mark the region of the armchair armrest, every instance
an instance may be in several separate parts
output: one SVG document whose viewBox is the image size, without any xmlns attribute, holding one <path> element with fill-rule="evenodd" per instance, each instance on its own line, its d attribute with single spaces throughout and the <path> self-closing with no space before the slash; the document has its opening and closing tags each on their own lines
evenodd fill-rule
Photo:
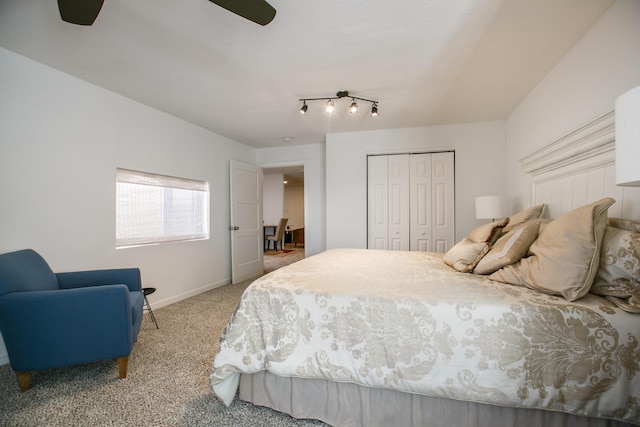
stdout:
<svg viewBox="0 0 640 427">
<path fill-rule="evenodd" d="M 25 371 L 52 368 L 112 358 L 128 356 L 133 346 L 132 315 L 129 290 L 127 286 L 121 284 L 61 290 L 28 292 L 13 292 L 0 297 L 0 327 L 10 358 L 12 368 L 17 371 Z"/>
<path fill-rule="evenodd" d="M 122 268 L 118 269 L 96 270 L 76 272 L 56 273 L 60 289 L 66 289 L 93 286 L 121 284 L 125 284 L 130 291 L 141 291 L 141 276 L 139 268 Z"/>
</svg>

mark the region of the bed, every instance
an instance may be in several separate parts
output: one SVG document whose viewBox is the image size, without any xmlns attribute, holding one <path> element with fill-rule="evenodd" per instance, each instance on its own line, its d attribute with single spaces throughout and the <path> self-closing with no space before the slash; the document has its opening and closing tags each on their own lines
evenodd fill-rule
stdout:
<svg viewBox="0 0 640 427">
<path fill-rule="evenodd" d="M 336 426 L 481 426 L 501 424 L 507 426 L 623 426 L 640 424 L 640 224 L 609 218 L 625 210 L 609 196 L 561 212 L 552 220 L 543 218 L 543 213 L 557 210 L 557 193 L 547 190 L 549 182 L 565 179 L 569 174 L 553 172 L 550 163 L 566 168 L 567 147 L 582 139 L 593 145 L 593 132 L 582 132 L 553 145 L 558 153 L 552 162 L 545 160 L 553 148 L 526 161 L 532 177 L 532 206 L 504 220 L 479 226 L 445 254 L 357 249 L 332 249 L 262 276 L 247 288 L 221 339 L 211 375 L 212 390 L 227 406 L 235 397 L 301 418 L 318 419 Z M 593 175 L 594 168 L 576 162 L 571 182 L 581 182 L 574 174 Z M 601 162 L 602 148 L 587 157 L 606 169 L 611 165 Z M 552 203 L 537 203 L 549 195 Z M 618 193 L 623 202 L 630 196 Z M 603 138 L 600 147 L 609 143 Z"/>
</svg>

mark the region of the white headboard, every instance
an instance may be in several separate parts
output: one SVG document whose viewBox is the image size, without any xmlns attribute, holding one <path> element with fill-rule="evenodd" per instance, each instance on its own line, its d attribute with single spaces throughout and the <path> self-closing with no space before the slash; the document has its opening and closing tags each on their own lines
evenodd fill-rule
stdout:
<svg viewBox="0 0 640 427">
<path fill-rule="evenodd" d="M 617 201 L 609 210 L 609 217 L 614 217 L 640 220 L 640 187 L 618 187 L 615 183 L 615 116 L 613 110 L 569 134 L 520 160 L 523 169 L 530 177 L 530 206 L 543 203 L 547 204 L 546 216 L 554 218 L 567 211 L 605 197 L 612 197 Z"/>
</svg>

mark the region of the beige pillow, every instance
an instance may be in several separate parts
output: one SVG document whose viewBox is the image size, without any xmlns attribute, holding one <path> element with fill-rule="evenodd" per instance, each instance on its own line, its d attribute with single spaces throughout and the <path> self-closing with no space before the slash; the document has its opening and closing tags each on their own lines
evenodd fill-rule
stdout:
<svg viewBox="0 0 640 427">
<path fill-rule="evenodd" d="M 591 287 L 599 264 L 601 245 L 607 221 L 607 209 L 616 201 L 610 198 L 605 198 L 591 204 L 569 211 L 547 225 L 529 249 L 529 256 L 512 265 L 508 265 L 490 275 L 490 279 L 512 284 L 525 286 L 546 293 L 560 295 L 571 302 L 585 295 Z"/>
<path fill-rule="evenodd" d="M 613 227 L 619 228 L 625 230 L 636 232 L 640 232 L 640 222 L 625 219 L 613 218 L 608 218 L 607 224 Z"/>
<path fill-rule="evenodd" d="M 509 222 L 509 218 L 506 219 L 482 225 L 478 227 L 471 231 L 467 237 L 471 240 L 475 242 L 486 242 L 492 244 L 499 238 L 504 228 Z"/>
<path fill-rule="evenodd" d="M 444 262 L 460 272 L 469 272 L 474 268 L 478 260 L 488 252 L 489 246 L 484 242 L 475 242 L 466 237 L 449 250 L 443 257 Z"/>
<path fill-rule="evenodd" d="M 508 222 L 508 218 L 504 220 L 486 224 L 478 227 L 471 231 L 468 236 L 453 247 L 443 257 L 444 262 L 461 272 L 471 272 L 477 264 L 489 250 L 491 246 L 500 235 L 503 228 Z"/>
<path fill-rule="evenodd" d="M 607 225 L 602 244 L 600 263 L 593 286 L 589 292 L 606 297 L 623 309 L 632 312 L 640 312 L 640 305 L 637 301 L 640 297 L 640 233 Z"/>
<path fill-rule="evenodd" d="M 473 274 L 490 274 L 503 267 L 514 263 L 518 261 L 527 254 L 530 246 L 537 238 L 540 225 L 540 221 L 534 220 L 526 223 L 520 227 L 516 228 L 499 238 L 489 251 L 479 262 L 473 270 Z"/>
<path fill-rule="evenodd" d="M 507 233 L 532 219 L 537 219 L 542 217 L 546 204 L 541 204 L 536 206 L 530 207 L 519 212 L 509 217 L 509 222 L 503 230 L 503 233 Z"/>
</svg>

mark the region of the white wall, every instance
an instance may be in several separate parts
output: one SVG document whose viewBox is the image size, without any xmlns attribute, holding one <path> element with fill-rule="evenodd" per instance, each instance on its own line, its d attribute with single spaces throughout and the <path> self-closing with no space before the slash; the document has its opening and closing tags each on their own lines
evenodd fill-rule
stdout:
<svg viewBox="0 0 640 427">
<path fill-rule="evenodd" d="M 305 253 L 307 257 L 325 250 L 325 223 L 325 144 L 310 144 L 306 145 L 259 149 L 257 154 L 258 164 L 263 168 L 289 166 L 304 166 L 305 179 L 304 181 Z"/>
<path fill-rule="evenodd" d="M 361 132 L 328 134 L 326 144 L 326 195 L 327 249 L 341 247 L 367 248 L 367 154 L 455 150 L 455 181 L 456 241 L 482 222 L 475 219 L 474 197 L 482 195 L 505 193 L 505 176 L 502 166 L 505 160 L 505 125 L 503 121 L 494 121 L 466 124 Z"/>
<path fill-rule="evenodd" d="M 282 174 L 265 174 L 263 177 L 263 220 L 265 225 L 277 225 L 283 216 L 284 206 L 284 187 L 283 180 L 284 178 Z"/>
<path fill-rule="evenodd" d="M 230 282 L 229 187 L 229 158 L 256 163 L 256 150 L 243 145 L 8 51 L 0 48 L 0 196 L 0 253 L 31 247 L 41 253 L 55 272 L 133 266 L 141 268 L 144 285 L 158 288 L 151 301 L 155 308 L 207 289 Z M 211 192 L 210 240 L 115 250 L 115 172 L 118 167 L 209 181 Z M 0 363 L 8 360 L 3 346 L 0 350 Z"/>
<path fill-rule="evenodd" d="M 283 216 L 288 218 L 288 225 L 291 230 L 302 228 L 305 226 L 304 219 L 304 182 L 300 182 L 292 183 L 290 182 L 285 185 L 284 205 L 284 211 Z"/>
<path fill-rule="evenodd" d="M 528 179 L 521 171 L 519 160 L 613 109 L 616 98 L 627 90 L 640 85 L 640 0 L 617 0 L 576 45 L 548 74 L 511 114 L 507 121 L 507 192 L 517 200 L 517 207 L 527 207 L 529 199 Z"/>
</svg>

